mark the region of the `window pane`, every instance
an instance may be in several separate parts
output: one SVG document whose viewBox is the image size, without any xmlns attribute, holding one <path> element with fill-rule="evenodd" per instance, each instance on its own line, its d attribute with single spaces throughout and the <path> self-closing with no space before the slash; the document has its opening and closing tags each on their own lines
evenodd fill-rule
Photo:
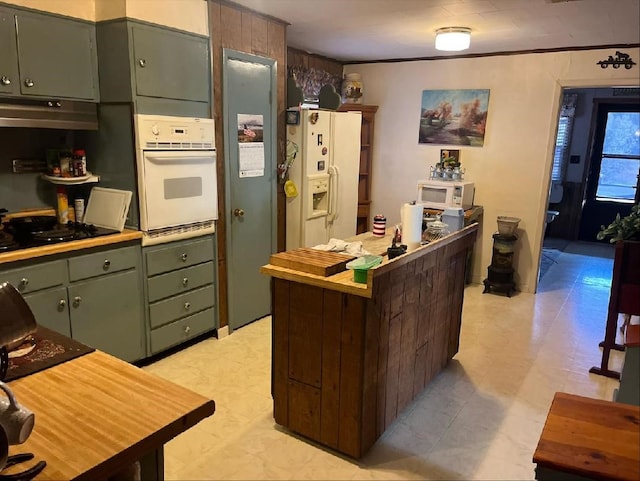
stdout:
<svg viewBox="0 0 640 481">
<path fill-rule="evenodd" d="M 603 199 L 634 200 L 637 182 L 637 178 L 640 167 L 640 160 L 636 159 L 622 159 L 613 157 L 613 158 L 602 158 L 596 198 L 601 200 Z"/>
<path fill-rule="evenodd" d="M 562 181 L 562 177 L 567 150 L 569 142 L 571 118 L 566 116 L 560 116 L 558 124 L 558 128 L 554 153 L 552 173 L 552 181 Z"/>
<path fill-rule="evenodd" d="M 640 112 L 608 112 L 603 149 L 603 154 L 624 155 L 640 155 Z"/>
</svg>

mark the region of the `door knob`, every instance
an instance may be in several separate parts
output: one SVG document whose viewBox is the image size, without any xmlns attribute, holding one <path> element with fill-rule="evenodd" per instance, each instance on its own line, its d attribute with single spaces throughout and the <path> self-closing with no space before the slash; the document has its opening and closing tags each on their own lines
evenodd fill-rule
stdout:
<svg viewBox="0 0 640 481">
<path fill-rule="evenodd" d="M 6 76 L 2 76 L 0 79 L 0 82 L 4 85 L 9 85 L 11 84 L 11 80 Z"/>
<path fill-rule="evenodd" d="M 138 60 L 139 66 L 144 68 L 146 65 L 146 60 L 142 58 Z"/>
<path fill-rule="evenodd" d="M 61 311 L 66 307 L 66 300 L 62 299 L 60 299 L 58 303 L 58 310 Z"/>
<path fill-rule="evenodd" d="M 26 80 L 25 78 L 24 85 L 27 87 L 33 87 L 34 85 L 34 81 L 31 79 L 27 78 Z"/>
<path fill-rule="evenodd" d="M 244 210 L 242 209 L 235 209 L 233 212 L 234 216 L 239 217 L 243 217 L 244 215 Z"/>
<path fill-rule="evenodd" d="M 73 300 L 73 306 L 75 307 L 79 307 L 79 304 L 80 306 L 82 300 L 80 296 L 75 296 Z"/>
</svg>

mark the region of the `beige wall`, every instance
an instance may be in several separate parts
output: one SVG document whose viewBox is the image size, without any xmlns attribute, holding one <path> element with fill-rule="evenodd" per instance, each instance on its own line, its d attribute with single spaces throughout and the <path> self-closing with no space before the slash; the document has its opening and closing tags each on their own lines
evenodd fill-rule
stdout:
<svg viewBox="0 0 640 481">
<path fill-rule="evenodd" d="M 437 161 L 442 145 L 417 143 L 422 91 L 432 89 L 490 89 L 489 109 L 484 147 L 460 147 L 462 165 L 466 170 L 466 179 L 476 183 L 475 203 L 484 206 L 484 221 L 476 249 L 472 281 L 481 282 L 485 277 L 492 253 L 492 234 L 497 231 L 496 216 L 505 215 L 521 218 L 515 263 L 517 286 L 524 292 L 535 292 L 547 201 L 556 123 L 561 87 L 568 86 L 638 85 L 638 69 L 601 69 L 596 62 L 616 53 L 612 49 L 411 62 L 353 65 L 345 66 L 345 73 L 356 72 L 362 74 L 364 103 L 378 105 L 373 163 L 372 212 L 386 214 L 389 223 L 400 222 L 400 204 L 415 199 L 416 181 L 428 177 L 429 167 Z M 634 58 L 639 58 L 640 48 L 623 50 Z"/>
<path fill-rule="evenodd" d="M 101 21 L 125 16 L 203 35 L 208 35 L 208 10 L 206 0 L 2 0 L 8 3 L 21 6 L 92 21 Z"/>
</svg>

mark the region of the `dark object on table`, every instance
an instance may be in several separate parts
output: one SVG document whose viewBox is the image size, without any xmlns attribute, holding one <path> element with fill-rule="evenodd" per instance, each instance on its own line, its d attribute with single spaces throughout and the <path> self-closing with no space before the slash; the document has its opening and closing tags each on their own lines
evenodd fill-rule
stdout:
<svg viewBox="0 0 640 481">
<path fill-rule="evenodd" d="M 35 318 L 31 310 L 26 302 L 19 292 L 9 282 L 0 284 L 0 380 L 4 380 L 9 366 L 8 351 L 13 348 L 21 344 L 24 339 L 35 332 L 37 327 Z"/>
<path fill-rule="evenodd" d="M 399 230 L 396 228 L 396 232 L 392 241 L 392 245 L 387 250 L 389 260 L 393 259 L 405 253 L 407 249 L 407 246 L 403 244 L 399 245 L 396 245 L 397 240 L 399 237 Z"/>
<path fill-rule="evenodd" d="M 4 480 L 21 481 L 27 481 L 36 477 L 46 466 L 46 461 L 38 461 L 35 465 L 23 471 L 11 474 L 0 474 L 0 481 Z M 35 456 L 31 453 L 24 453 L 13 455 L 8 457 L 5 465 L 2 469 L 27 461 L 32 460 Z"/>
</svg>

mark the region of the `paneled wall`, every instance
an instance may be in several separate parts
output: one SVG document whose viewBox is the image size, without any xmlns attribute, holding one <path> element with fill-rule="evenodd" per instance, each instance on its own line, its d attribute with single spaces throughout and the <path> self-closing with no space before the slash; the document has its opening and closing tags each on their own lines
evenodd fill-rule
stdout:
<svg viewBox="0 0 640 481">
<path fill-rule="evenodd" d="M 284 158 L 284 147 L 286 138 L 285 127 L 286 42 L 285 30 L 286 24 L 280 20 L 265 16 L 222 0 L 209 0 L 209 25 L 211 44 L 213 75 L 213 114 L 218 126 L 223 126 L 222 97 L 222 55 L 224 47 L 234 50 L 275 59 L 277 63 L 277 127 L 278 159 Z M 220 327 L 228 325 L 226 235 L 227 213 L 225 202 L 225 150 L 223 128 L 216 128 L 217 157 L 221 160 L 217 163 L 219 219 L 217 225 L 218 253 L 219 304 Z M 277 216 L 278 242 L 278 250 L 283 250 L 285 245 L 285 201 L 283 190 L 278 188 L 278 212 Z"/>
</svg>

